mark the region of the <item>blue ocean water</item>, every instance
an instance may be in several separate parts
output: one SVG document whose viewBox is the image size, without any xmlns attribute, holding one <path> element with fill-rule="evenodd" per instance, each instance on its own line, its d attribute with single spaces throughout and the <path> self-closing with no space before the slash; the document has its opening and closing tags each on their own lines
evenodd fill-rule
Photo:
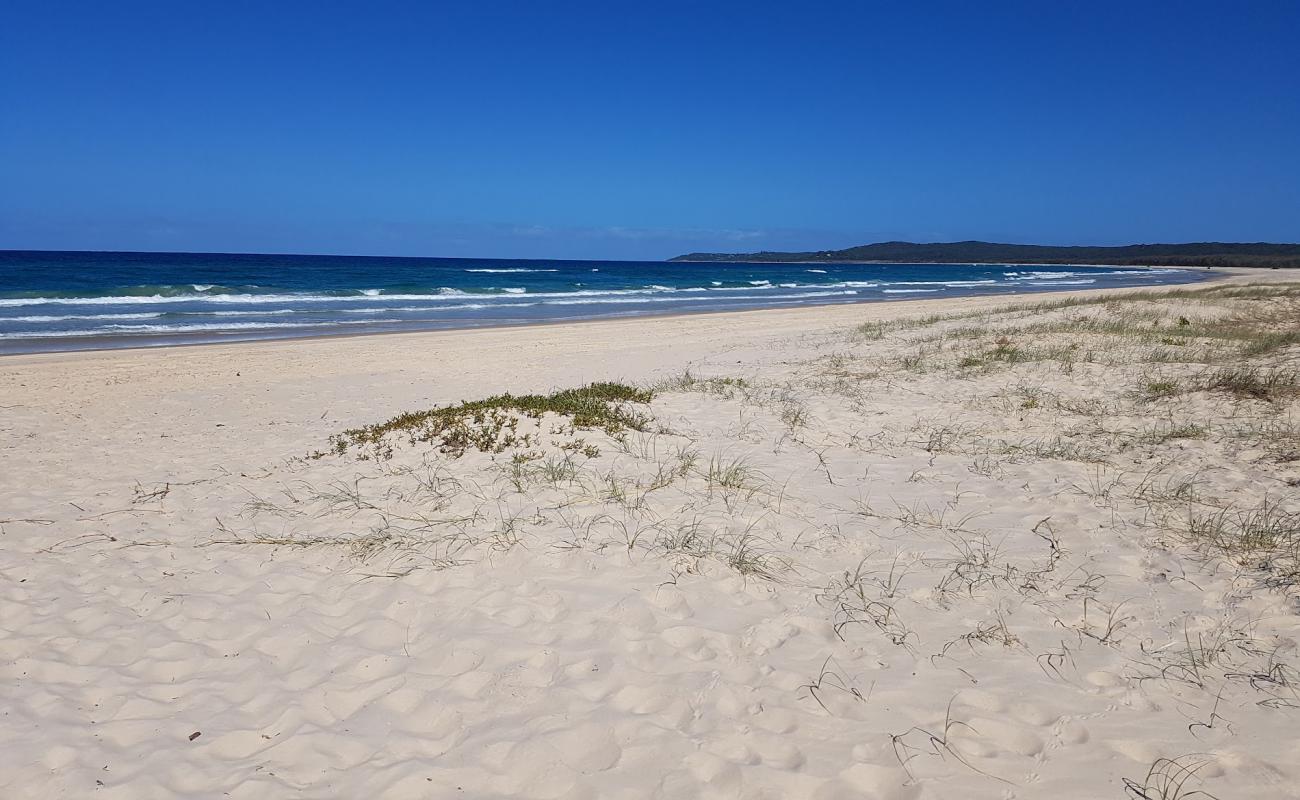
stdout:
<svg viewBox="0 0 1300 800">
<path fill-rule="evenodd" d="M 1194 282 L 1210 276 L 1206 270 L 1033 265 L 712 263 L 403 258 L 333 256 L 0 251 L 0 353 L 197 343 L 349 333 L 460 328 L 673 313 L 721 311 L 856 302 Z"/>
</svg>

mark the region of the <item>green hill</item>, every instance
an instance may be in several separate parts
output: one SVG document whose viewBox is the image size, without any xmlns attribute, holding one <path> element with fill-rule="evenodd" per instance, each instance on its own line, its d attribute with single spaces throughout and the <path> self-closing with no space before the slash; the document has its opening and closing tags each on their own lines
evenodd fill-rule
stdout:
<svg viewBox="0 0 1300 800">
<path fill-rule="evenodd" d="M 1226 243 L 1140 244 L 1112 247 L 1008 244 L 973 241 L 945 243 L 916 243 L 895 241 L 871 244 L 831 251 L 734 253 L 693 253 L 675 257 L 669 261 L 820 262 L 838 262 L 1068 264 L 1223 267 L 1300 267 L 1300 244 L 1248 243 Z"/>
</svg>

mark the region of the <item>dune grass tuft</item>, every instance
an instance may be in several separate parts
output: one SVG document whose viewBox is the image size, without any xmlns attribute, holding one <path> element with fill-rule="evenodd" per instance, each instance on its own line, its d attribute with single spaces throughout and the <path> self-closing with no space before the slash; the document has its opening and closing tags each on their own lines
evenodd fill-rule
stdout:
<svg viewBox="0 0 1300 800">
<path fill-rule="evenodd" d="M 1264 400 L 1273 400 L 1296 394 L 1300 389 L 1300 374 L 1295 370 L 1278 368 L 1266 369 L 1250 366 L 1225 367 L 1203 375 L 1201 388 L 1211 391 L 1222 391 L 1240 397 Z"/>
<path fill-rule="evenodd" d="M 532 434 L 517 432 L 521 417 L 537 419 L 548 413 L 568 417 L 575 428 L 604 431 L 612 436 L 626 430 L 644 431 L 650 422 L 649 416 L 627 408 L 628 403 L 648 403 L 653 397 L 652 391 L 619 383 L 602 382 L 542 395 L 501 395 L 423 411 L 403 414 L 382 423 L 348 430 L 331 437 L 330 443 L 335 453 L 342 454 L 355 447 L 362 451 L 361 458 L 389 459 L 393 451 L 393 435 L 404 436 L 412 443 L 432 443 L 442 452 L 460 458 L 469 448 L 491 453 L 499 453 L 510 447 L 532 445 Z"/>
<path fill-rule="evenodd" d="M 1186 531 L 1193 540 L 1241 563 L 1271 571 L 1283 570 L 1291 573 L 1300 568 L 1300 513 L 1293 513 L 1266 499 L 1259 507 L 1243 510 L 1222 509 L 1208 514 L 1191 514 Z"/>
</svg>

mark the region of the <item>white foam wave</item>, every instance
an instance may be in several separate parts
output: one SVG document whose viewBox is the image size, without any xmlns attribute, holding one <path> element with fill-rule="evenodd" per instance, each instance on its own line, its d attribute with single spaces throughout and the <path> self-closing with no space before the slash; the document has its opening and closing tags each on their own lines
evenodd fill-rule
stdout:
<svg viewBox="0 0 1300 800">
<path fill-rule="evenodd" d="M 123 320 L 156 318 L 163 316 L 162 312 L 147 313 L 96 314 L 86 315 L 38 315 L 7 317 L 0 317 L 0 321 L 10 322 L 44 323 L 77 320 Z"/>
<path fill-rule="evenodd" d="M 342 309 L 341 313 L 352 314 L 376 314 L 395 313 L 440 312 L 452 310 L 476 310 L 494 307 L 502 307 L 515 308 L 532 306 L 538 304 L 531 302 L 517 302 L 506 304 L 474 303 L 442 304 L 427 306 L 388 306 L 371 308 L 349 309 Z"/>
<path fill-rule="evenodd" d="M 659 285 L 627 289 L 586 289 L 563 292 L 529 292 L 523 287 L 503 287 L 500 294 L 468 293 L 458 289 L 442 288 L 435 293 L 423 294 L 372 294 L 375 290 L 366 290 L 365 294 L 339 295 L 305 294 L 257 294 L 118 296 L 87 298 L 0 298 L 0 308 L 52 305 L 61 306 L 94 306 L 135 305 L 142 306 L 192 304 L 200 308 L 181 312 L 238 315 L 252 311 L 233 311 L 221 312 L 207 307 L 215 305 L 243 305 L 254 306 L 276 304 L 296 306 L 325 304 L 348 305 L 359 303 L 442 303 L 454 298 L 463 301 L 471 297 L 476 302 L 511 303 L 520 295 L 526 294 L 531 299 L 640 296 L 650 294 L 679 294 L 685 292 L 735 292 L 773 290 L 779 288 L 765 281 L 753 281 L 747 286 L 723 286 L 715 281 L 711 287 L 691 287 L 683 289 Z M 844 281 L 830 284 L 781 284 L 781 288 L 818 290 L 873 288 L 881 284 L 869 281 Z"/>
<path fill-rule="evenodd" d="M 328 323 L 252 323 L 199 324 L 181 325 L 106 325 L 95 328 L 72 331 L 21 331 L 0 333 L 0 339 L 53 338 L 162 333 L 184 333 L 296 328 L 329 327 L 334 325 L 357 324 L 376 324 L 386 322 L 397 322 L 401 320 L 359 320 L 357 321 L 336 321 Z"/>
<path fill-rule="evenodd" d="M 75 305 L 79 306 L 172 304 L 192 302 L 211 303 L 246 303 L 305 302 L 346 300 L 346 297 L 282 294 L 270 295 L 232 294 L 228 295 L 168 295 L 81 297 L 54 297 L 0 298 L 0 307 L 20 307 L 36 305 Z M 366 299 L 358 296 L 354 299 Z"/>
<path fill-rule="evenodd" d="M 298 313 L 302 313 L 302 309 L 283 308 L 281 309 L 259 310 L 207 310 L 191 312 L 175 312 L 179 314 L 202 316 L 216 316 L 220 317 L 229 316 L 265 316 L 284 315 Z"/>
<path fill-rule="evenodd" d="M 658 303 L 673 302 L 677 303 L 692 302 L 709 302 L 718 299 L 699 295 L 687 297 L 649 297 L 586 299 L 561 299 L 545 301 L 541 305 L 592 305 Z M 759 295 L 748 295 L 730 296 L 725 299 L 730 302 L 743 301 L 797 300 L 808 298 L 855 295 L 859 293 L 852 290 L 805 292 L 797 294 Z"/>
<path fill-rule="evenodd" d="M 1019 285 L 1046 286 L 1087 285 L 1095 283 L 1098 275 L 1118 276 L 1186 272 L 1178 269 L 1153 268 L 1149 269 L 1118 269 L 1101 272 L 1054 269 L 1029 269 L 1006 273 L 1004 279 L 904 281 L 839 281 L 832 283 L 783 283 L 776 287 L 766 280 L 753 280 L 742 286 L 724 286 L 722 281 L 709 281 L 710 285 L 680 288 L 661 285 L 622 289 L 583 289 L 574 291 L 528 292 L 522 287 L 506 287 L 497 295 L 444 287 L 425 293 L 384 294 L 381 289 L 366 289 L 343 295 L 316 293 L 242 293 L 83 297 L 46 297 L 0 298 L 0 308 L 48 307 L 52 313 L 31 316 L 95 318 L 90 309 L 107 306 L 139 307 L 142 314 L 150 306 L 189 305 L 176 313 L 229 315 L 254 314 L 253 310 L 219 311 L 213 307 L 278 305 L 282 308 L 265 314 L 303 312 L 304 306 L 331 305 L 344 308 L 358 304 L 428 303 L 432 306 L 456 299 L 460 302 L 511 304 L 518 302 L 518 296 L 526 294 L 530 300 L 570 299 L 582 302 L 589 297 L 637 297 L 649 294 L 714 293 L 776 290 L 781 289 L 859 289 L 880 287 L 968 288 L 999 285 L 1009 288 Z M 85 313 L 53 314 L 52 307 L 75 307 Z M 884 292 L 892 294 L 902 293 L 896 288 L 885 288 Z M 809 269 L 810 273 L 826 271 Z"/>
<path fill-rule="evenodd" d="M 243 304 L 254 305 L 278 303 L 344 303 L 374 301 L 412 301 L 435 300 L 441 297 L 466 295 L 462 290 L 443 288 L 436 294 L 383 294 L 374 289 L 375 294 L 334 295 L 314 294 L 232 294 L 210 295 L 164 295 L 132 296 L 0 298 L 0 308 L 51 305 L 97 306 L 108 305 L 155 305 L 188 303 L 203 304 Z"/>
<path fill-rule="evenodd" d="M 854 289 L 873 288 L 878 288 L 881 284 L 873 281 L 839 281 L 841 282 L 817 284 L 792 284 L 793 288 L 822 289 L 841 289 L 850 288 Z"/>
<path fill-rule="evenodd" d="M 998 281 L 990 279 L 963 281 L 959 280 L 955 281 L 945 280 L 923 281 L 888 281 L 883 285 L 892 286 L 937 286 L 959 288 L 986 285 L 996 285 Z"/>
<path fill-rule="evenodd" d="M 1186 268 L 1166 267 L 1127 267 L 1101 271 L 1093 269 L 1086 272 L 1053 270 L 1049 271 L 1039 270 L 1015 271 L 1004 273 L 1009 280 L 1031 280 L 1038 278 L 1101 276 L 1140 275 L 1150 275 L 1180 273 L 1188 272 Z"/>
<path fill-rule="evenodd" d="M 1005 273 L 1008 281 L 1026 281 L 1040 279 L 1065 278 L 1071 278 L 1079 276 L 1084 273 L 1072 272 L 1048 271 L 1039 271 L 1014 272 Z"/>
</svg>

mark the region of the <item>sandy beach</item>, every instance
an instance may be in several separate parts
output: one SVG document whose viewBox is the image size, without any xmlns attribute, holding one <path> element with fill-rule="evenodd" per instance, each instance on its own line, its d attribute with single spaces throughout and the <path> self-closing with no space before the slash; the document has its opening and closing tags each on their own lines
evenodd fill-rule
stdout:
<svg viewBox="0 0 1300 800">
<path fill-rule="evenodd" d="M 477 330 L 0 358 L 0 796 L 7 798 L 912 798 L 1300 798 L 1300 348 L 1300 274 L 1241 270 L 1216 283 L 1150 292 L 1119 290 L 866 304 Z M 547 411 L 535 417 L 508 402 L 366 430 L 399 415 L 502 395 L 544 395 L 604 381 L 642 392 L 590 399 L 597 421 Z"/>
</svg>

